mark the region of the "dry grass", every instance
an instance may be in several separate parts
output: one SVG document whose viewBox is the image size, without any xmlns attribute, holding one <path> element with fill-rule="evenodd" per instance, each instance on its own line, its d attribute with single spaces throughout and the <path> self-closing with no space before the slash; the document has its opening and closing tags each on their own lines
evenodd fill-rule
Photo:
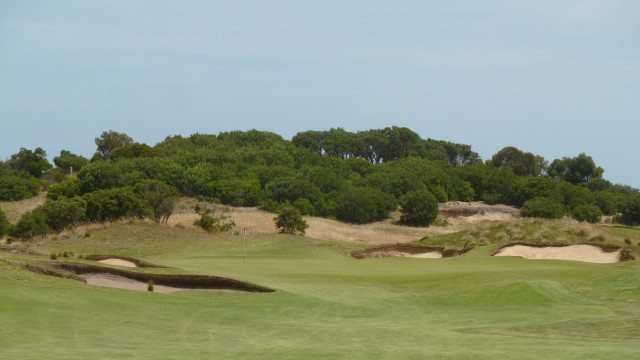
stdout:
<svg viewBox="0 0 640 360">
<path fill-rule="evenodd" d="M 6 202 L 0 202 L 0 207 L 7 217 L 10 222 L 15 223 L 19 220 L 22 215 L 34 209 L 38 206 L 43 204 L 45 201 L 47 193 L 46 192 L 42 192 L 35 197 L 28 199 L 18 201 Z"/>
<path fill-rule="evenodd" d="M 390 218 L 384 221 L 362 225 L 347 224 L 334 220 L 316 217 L 304 217 L 310 226 L 305 233 L 307 237 L 324 240 L 348 242 L 359 242 L 373 244 L 404 243 L 418 240 L 426 236 L 432 236 L 446 234 L 463 230 L 468 224 L 461 220 L 450 220 L 450 225 L 445 227 L 433 226 L 426 228 L 409 227 L 395 224 L 400 216 L 395 212 Z M 245 228 L 249 234 L 276 234 L 277 230 L 274 225 L 274 214 L 266 212 L 256 208 L 231 208 L 230 216 L 236 225 L 235 230 L 242 233 Z M 197 200 L 190 198 L 181 198 L 176 205 L 174 213 L 169 220 L 169 225 L 190 228 L 194 228 L 193 223 L 198 217 L 194 210 Z"/>
</svg>

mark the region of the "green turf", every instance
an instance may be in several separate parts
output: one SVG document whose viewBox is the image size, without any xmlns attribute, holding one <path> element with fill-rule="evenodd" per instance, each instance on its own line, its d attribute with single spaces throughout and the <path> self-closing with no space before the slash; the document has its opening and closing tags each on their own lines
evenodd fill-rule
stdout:
<svg viewBox="0 0 640 360">
<path fill-rule="evenodd" d="M 71 251 L 77 254 L 97 253 L 126 255 L 177 268 L 171 271 L 227 276 L 274 288 L 276 293 L 258 294 L 200 291 L 160 294 L 92 287 L 78 282 L 29 273 L 0 262 L 0 359 L 85 359 L 89 358 L 174 359 L 432 359 L 631 359 L 640 352 L 640 263 L 594 264 L 564 261 L 531 261 L 515 258 L 491 258 L 487 249 L 479 247 L 463 257 L 443 259 L 390 258 L 358 260 L 348 257 L 348 251 L 363 245 L 345 245 L 289 236 L 248 237 L 245 263 L 241 236 L 217 237 L 190 231 L 145 224 L 117 225 L 93 232 L 89 238 L 60 240 L 41 246 L 42 252 Z M 25 260 L 30 257 L 0 253 L 0 257 Z"/>
</svg>

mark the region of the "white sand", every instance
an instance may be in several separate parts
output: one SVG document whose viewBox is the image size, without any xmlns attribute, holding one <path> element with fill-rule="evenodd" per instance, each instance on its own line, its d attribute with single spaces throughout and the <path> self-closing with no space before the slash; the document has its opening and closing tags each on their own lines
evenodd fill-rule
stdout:
<svg viewBox="0 0 640 360">
<path fill-rule="evenodd" d="M 442 258 L 442 254 L 438 252 L 428 252 L 424 253 L 412 254 L 407 252 L 395 251 L 376 251 L 371 253 L 367 256 L 371 258 L 384 257 L 404 257 L 423 258 L 427 258 L 431 259 Z"/>
<path fill-rule="evenodd" d="M 408 254 L 409 257 L 418 258 L 422 258 L 437 259 L 442 258 L 442 254 L 439 252 L 425 252 L 427 253 L 412 254 Z"/>
<path fill-rule="evenodd" d="M 113 265 L 125 267 L 138 267 L 135 263 L 128 261 L 120 259 L 114 258 L 109 258 L 111 259 L 98 260 L 97 262 L 109 265 Z"/>
<path fill-rule="evenodd" d="M 90 285 L 114 288 L 141 291 L 147 291 L 147 283 L 130 279 L 112 274 L 88 274 L 80 276 Z M 163 293 L 170 293 L 187 289 L 185 289 L 159 285 L 154 285 L 154 292 Z"/>
<path fill-rule="evenodd" d="M 621 250 L 609 253 L 604 251 L 598 247 L 590 245 L 574 245 L 559 247 L 535 247 L 520 245 L 514 245 L 502 249 L 494 256 L 518 256 L 527 259 L 542 259 L 565 260 L 570 260 L 595 263 L 615 263 L 619 261 L 619 257 Z"/>
</svg>

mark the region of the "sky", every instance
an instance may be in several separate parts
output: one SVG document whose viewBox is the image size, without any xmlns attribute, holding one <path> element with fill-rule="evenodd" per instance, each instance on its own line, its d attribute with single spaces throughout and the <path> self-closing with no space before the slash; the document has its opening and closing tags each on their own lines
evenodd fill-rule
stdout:
<svg viewBox="0 0 640 360">
<path fill-rule="evenodd" d="M 424 0 L 222 1 L 68 0 L 30 1 L 0 0 L 0 160 L 5 160 L 23 148 L 43 147 L 51 159 L 63 149 L 89 157 L 95 152 L 94 139 L 107 129 L 127 133 L 136 141 L 154 145 L 168 136 L 255 129 L 276 132 L 288 140 L 299 131 L 338 128 L 354 131 L 404 125 L 423 137 L 468 144 L 486 160 L 505 146 L 513 146 L 549 160 L 586 153 L 605 169 L 604 178 L 640 189 L 640 165 L 638 143 L 640 132 L 640 0 L 538 0 L 432 1 Z"/>
</svg>

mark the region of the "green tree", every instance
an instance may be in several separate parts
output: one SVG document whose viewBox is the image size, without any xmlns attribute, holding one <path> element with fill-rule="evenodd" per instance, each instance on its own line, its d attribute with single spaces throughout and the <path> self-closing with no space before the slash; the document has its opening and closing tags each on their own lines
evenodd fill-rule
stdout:
<svg viewBox="0 0 640 360">
<path fill-rule="evenodd" d="M 46 158 L 46 153 L 42 148 L 38 147 L 34 151 L 23 148 L 16 154 L 12 155 L 10 159 L 5 164 L 6 167 L 16 170 L 25 172 L 34 177 L 39 178 L 42 176 L 45 171 L 52 168 L 52 166 Z"/>
<path fill-rule="evenodd" d="M 148 145 L 141 143 L 129 143 L 131 144 L 126 144 L 115 149 L 109 155 L 111 159 L 126 158 L 149 158 L 154 157 L 158 155 L 157 151 Z"/>
<path fill-rule="evenodd" d="M 295 146 L 307 149 L 311 151 L 320 155 L 324 154 L 324 132 L 320 131 L 315 131 L 311 130 L 309 131 L 299 132 L 292 138 L 292 142 Z"/>
<path fill-rule="evenodd" d="M 88 159 L 82 156 L 74 154 L 67 150 L 61 150 L 61 154 L 53 159 L 55 165 L 59 168 L 63 170 L 67 173 L 69 173 L 72 171 L 76 172 L 89 163 Z"/>
<path fill-rule="evenodd" d="M 304 234 L 306 229 L 308 228 L 308 224 L 306 222 L 303 218 L 299 210 L 290 205 L 283 205 L 280 209 L 277 216 L 274 218 L 275 226 L 279 231 L 281 233 L 294 234 L 299 233 Z"/>
<path fill-rule="evenodd" d="M 621 214 L 617 219 L 623 224 L 629 225 L 633 226 L 640 225 L 640 195 L 636 195 L 629 198 L 620 205 L 619 210 Z"/>
<path fill-rule="evenodd" d="M 540 156 L 528 152 L 524 152 L 513 146 L 508 146 L 496 153 L 489 162 L 489 165 L 498 168 L 510 168 L 517 176 L 540 176 L 545 171 L 546 165 L 546 161 Z"/>
<path fill-rule="evenodd" d="M 156 223 L 167 223 L 169 218 L 173 212 L 175 202 L 179 194 L 175 188 L 158 180 L 146 180 L 135 185 L 134 191 L 143 199 L 146 200 L 147 207 L 151 210 L 153 218 Z"/>
<path fill-rule="evenodd" d="M 539 197 L 526 201 L 522 207 L 520 214 L 524 217 L 532 217 L 552 219 L 561 219 L 565 214 L 565 210 L 562 203 L 552 198 Z"/>
<path fill-rule="evenodd" d="M 133 143 L 133 139 L 126 134 L 117 132 L 112 130 L 107 131 L 103 131 L 99 137 L 95 138 L 95 143 L 97 147 L 97 152 L 105 159 L 110 159 L 111 153 L 117 149 Z"/>
<path fill-rule="evenodd" d="M 390 195 L 386 194 L 379 190 L 372 188 L 365 187 L 363 188 L 356 188 L 348 189 L 340 195 L 337 202 L 336 215 L 338 219 L 346 222 L 360 224 L 368 223 L 381 220 L 387 218 L 389 214 L 395 207 L 395 201 Z"/>
<path fill-rule="evenodd" d="M 408 193 L 400 199 L 401 214 L 400 222 L 407 225 L 416 226 L 428 226 L 435 221 L 439 213 L 438 200 L 427 190 L 420 190 Z"/>
<path fill-rule="evenodd" d="M 215 195 L 223 204 L 235 206 L 247 206 L 245 207 L 257 206 L 264 197 L 264 194 L 257 179 L 245 178 L 247 179 L 235 178 L 226 178 L 214 182 Z"/>
<path fill-rule="evenodd" d="M 600 178 L 604 171 L 601 167 L 596 166 L 596 165 L 592 158 L 584 153 L 580 153 L 577 157 L 570 158 L 566 157 L 554 160 L 549 167 L 549 171 L 548 172 L 550 176 L 563 178 L 564 180 L 573 184 L 585 183 L 595 178 Z"/>
<path fill-rule="evenodd" d="M 308 200 L 316 207 L 320 207 L 321 205 L 322 194 L 318 187 L 308 180 L 294 177 L 284 177 L 275 179 L 265 185 L 266 194 L 266 198 L 282 203 L 288 202 L 291 203 L 295 202 L 298 198 L 304 198 Z"/>
</svg>

